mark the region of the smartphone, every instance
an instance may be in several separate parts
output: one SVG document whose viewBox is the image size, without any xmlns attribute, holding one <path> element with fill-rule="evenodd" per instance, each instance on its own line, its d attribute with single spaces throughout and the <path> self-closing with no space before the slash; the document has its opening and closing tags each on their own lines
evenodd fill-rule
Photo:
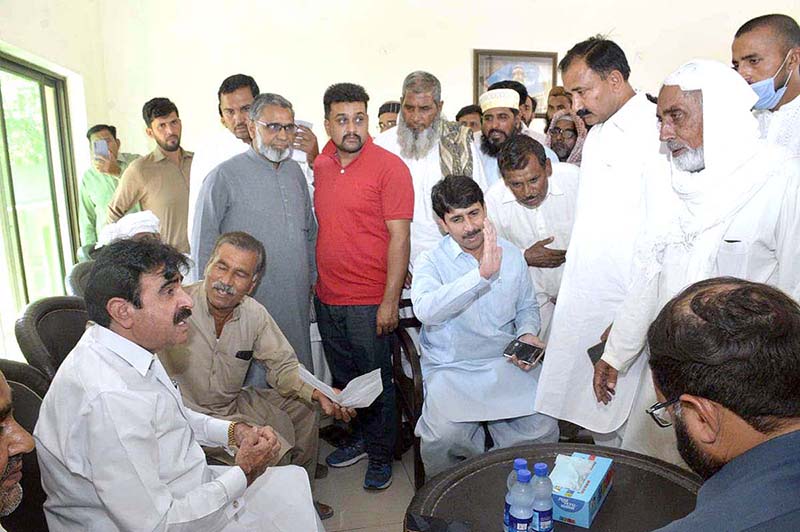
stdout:
<svg viewBox="0 0 800 532">
<path fill-rule="evenodd" d="M 603 354 L 606 346 L 606 341 L 601 341 L 601 342 L 591 347 L 586 351 L 593 365 L 594 365 L 599 361 Z"/>
<path fill-rule="evenodd" d="M 95 156 L 99 156 L 108 159 L 110 155 L 108 143 L 105 139 L 100 139 L 93 142 L 93 148 Z"/>
<path fill-rule="evenodd" d="M 535 365 L 542 361 L 544 357 L 544 348 L 525 343 L 518 340 L 512 340 L 506 347 L 503 353 L 505 357 L 510 358 L 514 356 L 523 363 L 530 365 Z"/>
</svg>

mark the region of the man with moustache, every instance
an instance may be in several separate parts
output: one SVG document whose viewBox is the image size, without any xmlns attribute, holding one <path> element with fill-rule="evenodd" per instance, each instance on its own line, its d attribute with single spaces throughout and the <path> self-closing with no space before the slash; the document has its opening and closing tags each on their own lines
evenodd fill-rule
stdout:
<svg viewBox="0 0 800 532">
<path fill-rule="evenodd" d="M 567 110 L 572 110 L 572 99 L 571 94 L 566 91 L 563 86 L 554 86 L 548 94 L 546 117 L 546 129 L 548 129 L 551 123 L 553 115 L 558 111 Z"/>
<path fill-rule="evenodd" d="M 666 183 L 647 181 L 645 203 L 648 214 L 644 233 L 637 245 L 629 292 L 616 314 L 602 359 L 595 365 L 593 388 L 598 401 L 603 401 L 606 410 L 626 421 L 622 433 L 622 448 L 677 462 L 669 432 L 658 431 L 642 412 L 656 400 L 647 369 L 637 371 L 638 360 L 647 359 L 645 344 L 647 327 L 663 304 L 683 287 L 706 278 L 728 275 L 776 286 L 797 299 L 800 294 L 800 160 L 789 158 L 785 150 L 759 139 L 757 123 L 750 110 L 757 97 L 742 78 L 723 63 L 693 59 L 668 76 L 660 90 L 657 109 L 662 140 L 670 151 L 671 179 Z"/>
<path fill-rule="evenodd" d="M 793 18 L 782 14 L 769 14 L 751 19 L 737 30 L 732 46 L 732 63 L 735 70 L 747 81 L 759 97 L 754 107 L 761 129 L 762 137 L 787 149 L 796 156 L 800 156 L 800 93 L 800 26 Z"/>
<path fill-rule="evenodd" d="M 494 184 L 486 194 L 487 214 L 496 227 L 498 236 L 507 240 L 519 248 L 526 262 L 537 302 L 541 321 L 540 339 L 547 341 L 553 312 L 558 296 L 566 253 L 574 220 L 577 195 L 579 169 L 571 164 L 553 163 L 546 158 L 543 147 L 536 141 L 525 135 L 512 136 L 505 144 L 498 155 L 498 161 L 503 177 L 502 181 Z"/>
<path fill-rule="evenodd" d="M 427 476 L 431 477 L 463 460 L 485 452 L 484 422 L 497 448 L 534 443 L 554 443 L 560 434 L 556 420 L 534 412 L 533 405 L 540 369 L 502 356 L 504 347 L 515 338 L 532 345 L 543 346 L 538 336 L 540 329 L 538 307 L 528 275 L 526 262 L 517 246 L 498 237 L 493 225 L 486 217 L 483 193 L 474 181 L 464 176 L 447 176 L 432 189 L 432 203 L 445 236 L 437 247 L 422 253 L 418 260 L 411 291 L 415 313 L 421 322 L 422 366 L 426 392 L 421 416 L 414 432 L 421 440 L 420 448 Z"/>
<path fill-rule="evenodd" d="M 473 105 L 468 105 L 461 108 L 456 115 L 456 121 L 461 124 L 471 129 L 475 133 L 479 133 L 481 130 L 481 114 L 482 112 L 480 106 L 472 104 Z"/>
<path fill-rule="evenodd" d="M 317 159 L 314 203 L 320 229 L 316 252 L 319 276 L 315 289 L 315 307 L 326 358 L 332 373 L 334 386 L 342 388 L 355 377 L 380 369 L 383 391 L 370 406 L 359 410 L 354 423 L 352 439 L 331 453 L 326 460 L 330 467 L 347 467 L 365 458 L 369 461 L 363 485 L 366 490 L 380 490 L 388 488 L 392 481 L 392 457 L 395 441 L 395 399 L 391 363 L 391 334 L 398 325 L 398 305 L 408 265 L 410 244 L 410 222 L 414 207 L 413 185 L 408 169 L 398 157 L 374 144 L 369 136 L 367 105 L 369 97 L 363 87 L 350 83 L 336 83 L 327 89 L 323 98 L 326 131 L 330 139 Z"/>
<path fill-rule="evenodd" d="M 668 180 L 668 162 L 661 149 L 657 132 L 655 104 L 651 103 L 644 93 L 636 93 L 628 81 L 630 69 L 623 50 L 614 42 L 600 37 L 593 37 L 572 47 L 560 63 L 565 88 L 572 94 L 572 107 L 591 129 L 584 145 L 574 226 L 548 342 L 548 354 L 543 365 L 541 393 L 537 394 L 536 407 L 539 411 L 589 429 L 594 433 L 595 442 L 619 447 L 622 435 L 616 432 L 624 423 L 626 416 L 621 416 L 596 399 L 591 386 L 595 369 L 586 351 L 600 342 L 626 295 L 630 285 L 635 242 L 645 213 L 642 198 L 644 181 L 663 182 Z M 646 362 L 641 357 L 629 373 L 641 373 Z"/>
<path fill-rule="evenodd" d="M 555 112 L 547 130 L 547 144 L 557 155 L 560 161 L 580 166 L 583 148 L 588 131 L 582 119 L 570 109 L 566 109 Z"/>
<path fill-rule="evenodd" d="M 187 228 L 190 172 L 194 153 L 183 150 L 180 145 L 182 126 L 177 107 L 168 98 L 154 98 L 144 104 L 142 112 L 146 127 L 146 134 L 156 142 L 157 146 L 151 153 L 132 162 L 124 172 L 114 195 L 108 206 L 108 223 L 116 222 L 138 204 L 142 210 L 152 211 L 160 221 L 162 239 L 184 253 L 190 252 Z"/>
<path fill-rule="evenodd" d="M 188 259 L 174 248 L 152 237 L 135 240 L 119 240 L 102 249 L 94 264 L 85 295 L 90 325 L 61 365 L 43 401 L 34 434 L 44 490 L 48 496 L 44 508 L 50 530 L 80 531 L 157 530 L 193 531 L 294 530 L 324 530 L 315 513 L 306 472 L 297 466 L 274 467 L 281 446 L 272 428 L 225 421 L 186 408 L 177 385 L 169 377 L 156 353 L 187 341 L 193 302 L 180 285 Z M 209 467 L 200 445 L 223 447 L 235 454 L 234 467 Z"/>
<path fill-rule="evenodd" d="M 292 348 L 267 310 L 249 296 L 267 268 L 267 257 L 263 245 L 249 234 L 242 232 L 221 234 L 216 243 L 203 281 L 184 287 L 193 302 L 193 315 L 188 318 L 189 336 L 187 343 L 170 347 L 160 355 L 169 375 L 177 381 L 185 404 L 192 410 L 222 419 L 272 427 L 280 439 L 282 461 L 304 467 L 313 486 L 317 461 L 319 417 L 313 403 L 318 403 L 324 412 L 334 418 L 348 421 L 356 412 L 341 407 L 300 379 L 298 360 Z M 245 376 L 252 361 L 265 367 L 271 388 L 244 386 Z M 321 519 L 333 516 L 333 509 L 317 502 Z"/>
<path fill-rule="evenodd" d="M 794 495 L 800 490 L 800 462 L 796 456 L 800 443 L 800 308 L 795 300 L 771 286 L 725 277 L 706 280 L 693 284 L 669 301 L 649 328 L 650 365 L 658 402 L 646 409 L 656 430 L 673 432 L 668 427 L 673 424 L 679 452 L 689 467 L 706 480 L 698 493 L 694 512 L 664 527 L 658 532 L 721 531 L 729 532 L 750 531 L 792 532 L 800 529 L 800 499 Z"/>
<path fill-rule="evenodd" d="M 315 247 L 317 235 L 317 226 L 305 177 L 298 163 L 291 159 L 293 141 L 297 128 L 291 103 L 280 95 L 265 93 L 255 98 L 250 109 L 248 126 L 252 144 L 249 150 L 218 165 L 205 180 L 197 206 L 192 238 L 192 257 L 197 265 L 207 265 L 219 235 L 235 231 L 245 231 L 264 244 L 270 259 L 270 266 L 252 296 L 267 309 L 305 367 L 313 371 L 310 338 L 310 290 L 316 279 Z M 251 375 L 249 383 L 264 382 L 264 376 Z"/>
<path fill-rule="evenodd" d="M 30 434 L 15 421 L 13 414 L 13 402 L 12 391 L 1 371 L 0 373 L 0 426 L 2 430 L 0 434 L 0 493 L 0 517 L 8 516 L 18 507 L 22 500 L 23 490 L 20 481 L 22 477 L 22 456 L 34 450 L 34 442 Z M 0 532 L 5 530 L 0 524 Z"/>
<path fill-rule="evenodd" d="M 472 177 L 483 190 L 486 185 L 471 131 L 457 123 L 447 121 L 442 115 L 443 102 L 440 81 L 429 72 L 416 71 L 409 74 L 403 82 L 400 113 L 397 127 L 375 137 L 375 144 L 391 152 L 401 158 L 410 171 L 413 179 L 415 201 L 413 220 L 411 226 L 411 267 L 419 253 L 437 245 L 441 236 L 430 201 L 430 193 L 433 186 L 445 176 L 457 174 Z"/>
</svg>

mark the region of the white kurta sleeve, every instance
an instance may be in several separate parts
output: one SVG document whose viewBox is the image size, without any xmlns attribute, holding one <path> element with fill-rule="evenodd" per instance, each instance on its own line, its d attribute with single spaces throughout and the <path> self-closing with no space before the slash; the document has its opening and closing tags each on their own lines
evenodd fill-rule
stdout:
<svg viewBox="0 0 800 532">
<path fill-rule="evenodd" d="M 471 304 L 483 289 L 489 286 L 489 282 L 481 276 L 477 267 L 450 283 L 443 283 L 436 269 L 432 252 L 424 252 L 418 257 L 412 281 L 411 296 L 415 316 L 425 325 L 440 325 Z"/>
<path fill-rule="evenodd" d="M 173 496 L 169 486 L 160 479 L 158 463 L 178 457 L 164 456 L 156 435 L 159 399 L 133 392 L 103 392 L 89 403 L 83 426 L 76 428 L 87 432 L 87 446 L 85 458 L 91 467 L 93 485 L 99 499 L 107 510 L 109 516 L 122 531 L 144 530 L 186 532 L 221 530 L 228 521 L 225 510 L 230 502 L 244 494 L 247 480 L 239 467 L 232 467 L 214 480 L 200 485 L 179 498 Z M 203 430 L 213 432 L 220 427 L 211 424 Z"/>
<path fill-rule="evenodd" d="M 787 172 L 793 174 L 789 179 L 779 214 L 776 235 L 776 251 L 778 263 L 778 287 L 793 297 L 796 301 L 800 301 L 800 158 L 795 157 L 787 161 L 785 167 Z"/>
</svg>

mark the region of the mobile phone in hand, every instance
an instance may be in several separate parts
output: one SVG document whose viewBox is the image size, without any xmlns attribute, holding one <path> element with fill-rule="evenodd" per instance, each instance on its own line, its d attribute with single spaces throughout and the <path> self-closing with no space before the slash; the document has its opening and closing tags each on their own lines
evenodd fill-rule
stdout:
<svg viewBox="0 0 800 532">
<path fill-rule="evenodd" d="M 110 155 L 108 143 L 105 139 L 95 140 L 93 144 L 94 155 L 102 157 L 108 159 Z"/>
<path fill-rule="evenodd" d="M 601 342 L 591 347 L 586 351 L 593 365 L 594 365 L 599 361 L 603 354 L 606 346 L 606 341 L 601 341 Z"/>
<path fill-rule="evenodd" d="M 544 357 L 544 348 L 532 345 L 515 339 L 507 345 L 504 351 L 504 356 L 508 358 L 514 356 L 523 363 L 530 365 L 534 365 L 540 362 Z"/>
</svg>

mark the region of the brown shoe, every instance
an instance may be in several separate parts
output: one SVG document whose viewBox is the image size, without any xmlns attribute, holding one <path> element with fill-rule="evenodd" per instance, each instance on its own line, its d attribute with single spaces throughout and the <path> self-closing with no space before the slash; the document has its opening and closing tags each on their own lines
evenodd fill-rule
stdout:
<svg viewBox="0 0 800 532">
<path fill-rule="evenodd" d="M 320 520 L 324 520 L 328 519 L 334 515 L 334 511 L 332 507 L 323 503 L 314 500 L 314 505 L 317 512 L 320 518 Z"/>
<path fill-rule="evenodd" d="M 328 468 L 326 465 L 318 463 L 316 466 L 315 475 L 315 479 L 323 479 L 327 477 L 328 473 Z"/>
</svg>

